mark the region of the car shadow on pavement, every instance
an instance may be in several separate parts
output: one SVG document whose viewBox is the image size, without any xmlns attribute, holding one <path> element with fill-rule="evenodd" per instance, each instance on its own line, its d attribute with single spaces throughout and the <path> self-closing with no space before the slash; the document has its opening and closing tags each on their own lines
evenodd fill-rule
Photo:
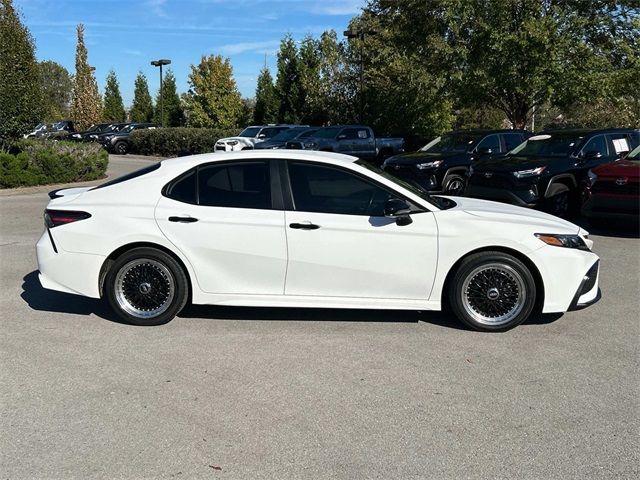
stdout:
<svg viewBox="0 0 640 480">
<path fill-rule="evenodd" d="M 109 308 L 102 300 L 64 293 L 46 289 L 42 287 L 38 278 L 38 271 L 33 271 L 25 276 L 23 279 L 21 298 L 34 310 L 81 315 L 87 315 L 94 314 L 103 319 L 118 323 L 123 323 Z"/>
<path fill-rule="evenodd" d="M 611 219 L 596 221 L 598 220 L 591 220 L 582 217 L 568 219 L 573 223 L 589 231 L 589 235 L 623 238 L 640 238 L 640 222 L 635 221 Z"/>
<path fill-rule="evenodd" d="M 344 322 L 414 323 L 421 322 L 458 330 L 469 330 L 448 311 L 385 310 L 365 309 L 300 308 L 268 307 L 241 307 L 201 305 L 188 305 L 178 316 L 182 318 L 197 318 L 218 320 L 303 321 Z M 34 271 L 24 276 L 21 297 L 33 310 L 81 315 L 95 315 L 110 322 L 126 324 L 113 313 L 105 302 L 101 300 L 45 289 L 41 286 L 38 276 L 38 271 Z M 524 325 L 539 325 L 551 323 L 561 317 L 563 314 L 539 314 L 529 319 Z"/>
</svg>

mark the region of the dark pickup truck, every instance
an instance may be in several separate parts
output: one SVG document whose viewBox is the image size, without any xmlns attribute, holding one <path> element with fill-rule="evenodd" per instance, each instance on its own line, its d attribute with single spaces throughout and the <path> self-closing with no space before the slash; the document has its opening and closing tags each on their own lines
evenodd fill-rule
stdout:
<svg viewBox="0 0 640 480">
<path fill-rule="evenodd" d="M 470 165 L 476 161 L 504 154 L 519 145 L 532 134 L 523 130 L 458 130 L 441 135 L 433 140 L 416 152 L 398 155 L 388 158 L 384 163 L 382 168 L 389 173 L 404 180 L 417 185 L 423 189 L 432 193 L 443 192 L 449 195 L 461 195 L 465 189 L 467 174 Z"/>
<path fill-rule="evenodd" d="M 297 139 L 286 142 L 286 148 L 324 151 L 348 154 L 373 163 L 381 164 L 384 159 L 390 156 L 404 151 L 404 138 L 376 138 L 372 129 L 362 125 L 338 125 L 319 129 L 311 138 Z"/>
</svg>

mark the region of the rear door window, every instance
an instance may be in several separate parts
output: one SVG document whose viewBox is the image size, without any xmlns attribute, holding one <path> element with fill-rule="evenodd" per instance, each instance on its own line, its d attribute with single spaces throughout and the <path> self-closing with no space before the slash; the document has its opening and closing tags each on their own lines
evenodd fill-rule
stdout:
<svg viewBox="0 0 640 480">
<path fill-rule="evenodd" d="M 478 144 L 477 149 L 478 153 L 482 149 L 490 149 L 492 153 L 501 153 L 501 148 L 499 135 L 495 134 L 494 135 L 490 135 L 486 137 Z"/>
<path fill-rule="evenodd" d="M 218 165 L 213 164 L 200 167 L 198 171 L 198 188 L 199 204 L 207 206 L 239 208 L 268 209 L 272 208 L 269 168 L 267 161 L 261 162 L 247 162 Z"/>
<path fill-rule="evenodd" d="M 628 135 L 623 133 L 616 134 L 612 134 L 608 135 L 610 141 L 615 155 L 622 155 L 623 153 L 627 153 L 632 150 L 629 139 Z"/>
<path fill-rule="evenodd" d="M 523 142 L 523 135 L 516 133 L 507 133 L 502 135 L 505 143 L 505 148 L 507 152 L 512 150 Z"/>
</svg>

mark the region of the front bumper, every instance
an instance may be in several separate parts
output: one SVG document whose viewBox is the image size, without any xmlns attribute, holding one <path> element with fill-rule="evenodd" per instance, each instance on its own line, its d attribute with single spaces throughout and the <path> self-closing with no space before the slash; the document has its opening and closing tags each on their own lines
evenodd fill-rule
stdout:
<svg viewBox="0 0 640 480">
<path fill-rule="evenodd" d="M 577 310 L 585 308 L 599 301 L 601 297 L 601 292 L 598 285 L 599 269 L 599 259 L 593 265 L 587 272 L 583 278 L 579 286 L 569 307 L 569 311 Z"/>
</svg>

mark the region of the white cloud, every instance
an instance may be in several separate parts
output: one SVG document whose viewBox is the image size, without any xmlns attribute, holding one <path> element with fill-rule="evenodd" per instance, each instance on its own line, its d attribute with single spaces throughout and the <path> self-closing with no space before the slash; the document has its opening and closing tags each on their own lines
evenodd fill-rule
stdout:
<svg viewBox="0 0 640 480">
<path fill-rule="evenodd" d="M 268 40 L 270 41 L 252 42 L 245 42 L 223 45 L 216 48 L 214 50 L 218 51 L 225 55 L 233 55 L 248 52 L 265 54 L 273 54 L 278 48 L 281 40 Z"/>
<path fill-rule="evenodd" d="M 366 0 L 322 0 L 315 3 L 311 9 L 311 13 L 322 15 L 355 15 L 361 13 L 362 8 L 366 5 Z"/>
<path fill-rule="evenodd" d="M 146 5 L 151 11 L 155 16 L 163 18 L 167 18 L 168 16 L 164 8 L 167 0 L 146 0 Z"/>
<path fill-rule="evenodd" d="M 140 50 L 130 49 L 125 49 L 124 52 L 126 54 L 134 56 L 142 56 L 143 54 Z"/>
</svg>

